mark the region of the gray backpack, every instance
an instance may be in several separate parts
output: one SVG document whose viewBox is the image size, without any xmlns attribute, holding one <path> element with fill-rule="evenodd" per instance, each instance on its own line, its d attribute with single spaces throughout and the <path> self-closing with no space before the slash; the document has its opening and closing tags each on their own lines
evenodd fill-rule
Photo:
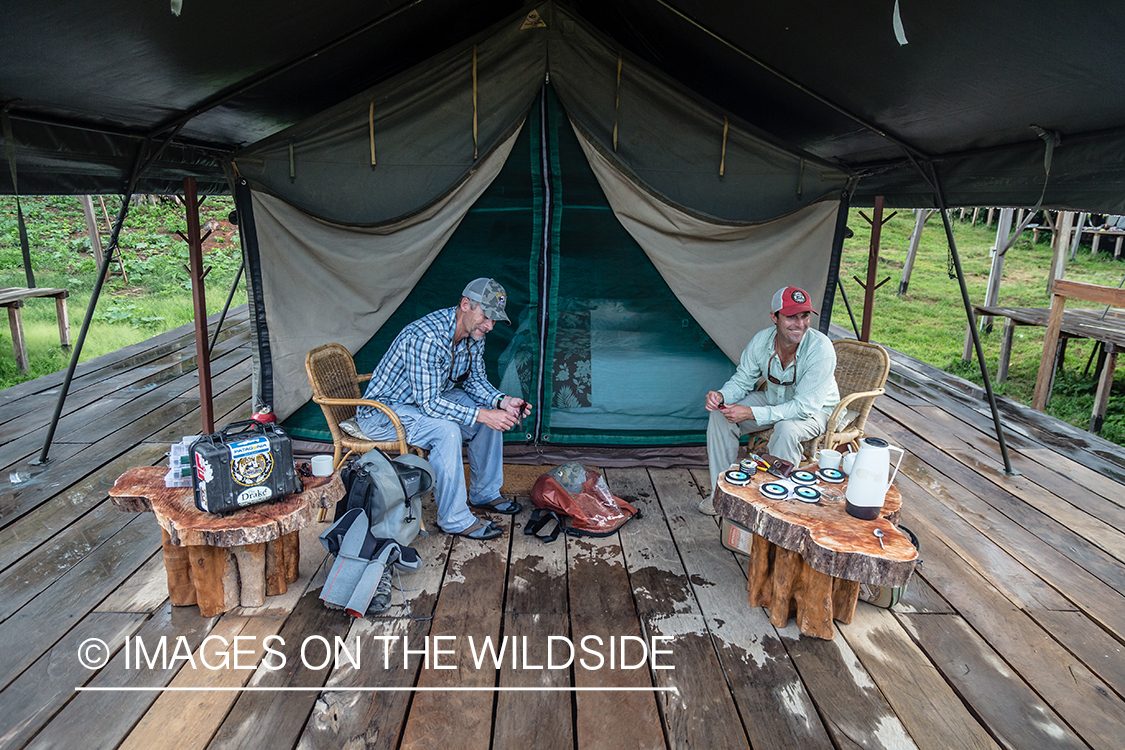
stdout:
<svg viewBox="0 0 1125 750">
<path fill-rule="evenodd" d="M 382 451 L 377 448 L 346 464 L 340 474 L 346 490 L 345 496 L 336 506 L 334 521 L 338 521 L 350 510 L 358 508 L 363 510 L 369 523 L 372 537 L 378 539 L 392 539 L 402 546 L 409 545 L 421 530 L 421 496 L 434 487 L 434 471 L 427 461 L 413 454 L 400 455 L 392 460 Z"/>
</svg>

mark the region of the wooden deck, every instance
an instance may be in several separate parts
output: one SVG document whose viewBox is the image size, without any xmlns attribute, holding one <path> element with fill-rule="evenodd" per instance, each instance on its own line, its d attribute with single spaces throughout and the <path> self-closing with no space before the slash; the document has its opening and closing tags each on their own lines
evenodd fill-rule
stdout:
<svg viewBox="0 0 1125 750">
<path fill-rule="evenodd" d="M 779 630 L 746 601 L 744 560 L 719 546 L 716 521 L 695 511 L 707 483 L 705 469 L 607 469 L 609 486 L 645 513 L 612 538 L 542 543 L 520 533 L 526 509 L 503 538 L 486 544 L 437 534 L 417 540 L 426 567 L 400 580 L 405 590 L 386 617 L 359 621 L 323 607 L 316 598 L 326 570 L 315 526 L 302 533 L 302 577 L 288 592 L 256 610 L 236 610 L 212 619 L 168 604 L 155 519 L 114 510 L 105 493 L 116 477 L 131 466 L 161 463 L 169 441 L 198 430 L 193 339 L 182 329 L 80 366 L 47 468 L 27 465 L 39 451 L 61 377 L 49 376 L 7 389 L 0 400 L 0 465 L 0 746 L 7 748 L 482 748 L 718 748 L 973 747 L 1121 749 L 1125 735 L 1125 450 L 1025 408 L 1004 406 L 1016 477 L 1003 476 L 987 410 L 972 386 L 896 355 L 889 395 L 878 400 L 874 429 L 909 452 L 900 477 L 904 524 L 918 533 L 924 563 L 894 612 L 863 605 L 831 642 L 800 637 L 794 624 Z M 240 311 L 217 345 L 213 365 L 217 423 L 249 415 L 249 323 Z M 546 668 L 549 637 L 561 662 L 571 641 L 590 667 L 598 658 L 581 650 L 582 639 L 605 660 L 601 668 Z M 339 637 L 360 655 L 360 665 L 321 666 L 323 643 Z M 621 668 L 638 662 L 639 640 L 659 640 L 658 668 Z M 98 671 L 81 666 L 95 638 L 108 644 L 113 657 Z M 473 660 L 487 637 L 508 644 L 501 665 Z M 166 635 L 168 663 L 138 661 L 137 643 L 151 655 Z M 219 667 L 226 642 L 230 668 Z"/>
</svg>

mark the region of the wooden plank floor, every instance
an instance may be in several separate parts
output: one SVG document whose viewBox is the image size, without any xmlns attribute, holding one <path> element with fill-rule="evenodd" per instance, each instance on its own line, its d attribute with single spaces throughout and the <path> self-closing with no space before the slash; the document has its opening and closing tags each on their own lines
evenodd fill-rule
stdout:
<svg viewBox="0 0 1125 750">
<path fill-rule="evenodd" d="M 778 629 L 747 603 L 745 560 L 720 547 L 716 520 L 695 511 L 708 488 L 705 469 L 607 469 L 609 486 L 644 512 L 613 537 L 542 543 L 521 533 L 528 513 L 496 519 L 509 533 L 488 544 L 436 534 L 417 540 L 425 568 L 400 578 L 391 611 L 361 621 L 322 607 L 316 596 L 327 572 L 315 525 L 302 532 L 302 578 L 265 606 L 203 619 L 195 607 L 169 607 L 156 524 L 150 516 L 117 512 L 105 495 L 116 476 L 132 466 L 161 463 L 169 441 L 199 429 L 191 332 L 180 329 L 80 366 L 46 467 L 28 465 L 40 449 L 61 377 L 49 376 L 4 390 L 0 403 L 0 748 L 283 748 L 815 748 L 1120 748 L 1125 738 L 1125 450 L 1017 405 L 1004 404 L 1007 440 L 1018 476 L 1004 476 L 987 406 L 974 386 L 896 354 L 888 395 L 879 400 L 871 428 L 908 451 L 898 483 L 903 496 L 903 523 L 918 533 L 924 565 L 893 612 L 862 605 L 831 642 L 802 637 L 794 625 Z M 231 317 L 212 362 L 219 424 L 249 415 L 249 323 L 244 309 Z M 79 661 L 105 642 L 104 666 L 90 670 Z M 661 651 L 646 663 L 642 650 Z"/>
</svg>

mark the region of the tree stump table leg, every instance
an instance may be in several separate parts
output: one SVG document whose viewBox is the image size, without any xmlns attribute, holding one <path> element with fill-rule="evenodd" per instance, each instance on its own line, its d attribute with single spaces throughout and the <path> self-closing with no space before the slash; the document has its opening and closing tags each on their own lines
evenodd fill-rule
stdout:
<svg viewBox="0 0 1125 750">
<path fill-rule="evenodd" d="M 177 547 L 171 544 L 165 531 L 164 556 L 171 603 L 177 606 L 198 604 L 202 616 L 211 617 L 238 607 L 258 607 L 266 604 L 266 596 L 285 594 L 288 585 L 296 581 L 299 575 L 299 533 L 294 532 L 273 541 L 227 548 L 198 545 Z"/>
<path fill-rule="evenodd" d="M 192 576 L 188 548 L 172 545 L 168 532 L 162 529 L 162 546 L 170 603 L 175 606 L 188 606 L 197 604 L 196 594 Z"/>
<path fill-rule="evenodd" d="M 212 617 L 223 613 L 239 605 L 238 576 L 237 565 L 230 564 L 232 555 L 229 548 L 214 547 L 201 545 L 185 546 L 191 565 L 191 572 L 200 613 L 203 617 Z"/>
<path fill-rule="evenodd" d="M 293 532 L 265 544 L 265 566 L 264 570 L 266 594 L 270 596 L 284 594 L 287 590 L 287 585 L 296 581 L 299 575 L 299 532 Z"/>
<path fill-rule="evenodd" d="M 266 578 L 266 542 L 230 548 L 233 557 L 239 573 L 239 588 L 238 597 L 240 605 L 244 607 L 258 607 L 264 605 L 268 589 Z"/>
<path fill-rule="evenodd" d="M 800 554 L 775 545 L 755 534 L 751 543 L 748 585 L 750 606 L 765 606 L 769 612 L 769 620 L 775 627 L 784 627 L 794 615 L 802 634 L 829 640 L 835 635 L 833 619 L 849 624 L 853 618 L 859 592 L 859 583 L 835 578 L 810 568 Z"/>
</svg>

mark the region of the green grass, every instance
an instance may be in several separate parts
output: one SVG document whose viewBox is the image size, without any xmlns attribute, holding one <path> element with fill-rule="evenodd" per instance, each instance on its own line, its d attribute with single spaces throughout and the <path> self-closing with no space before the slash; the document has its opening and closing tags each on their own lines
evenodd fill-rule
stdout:
<svg viewBox="0 0 1125 750">
<path fill-rule="evenodd" d="M 84 361 L 192 322 L 193 314 L 186 244 L 174 232 L 187 230 L 182 208 L 167 201 L 154 206 L 146 202 L 131 207 L 119 241 L 128 282 L 114 263 L 100 298 L 80 357 Z M 92 294 L 97 271 L 78 197 L 41 196 L 21 198 L 26 221 L 36 286 L 69 289 L 68 305 L 72 339 L 76 341 Z M 60 347 L 54 299 L 30 299 L 21 310 L 31 372 L 18 374 L 8 326 L 0 335 L 0 388 L 67 368 L 71 356 Z M 208 313 L 220 312 L 242 260 L 237 235 L 228 224 L 219 224 L 219 228 L 205 244 L 204 266 L 213 268 L 206 279 Z M 14 198 L 0 197 L 0 286 L 26 286 Z M 224 221 L 233 207 L 230 198 L 208 198 L 201 207 L 201 221 Z M 95 199 L 103 245 L 108 242 L 109 232 Z M 239 284 L 232 306 L 246 302 L 244 282 Z M 106 199 L 111 218 L 115 220 L 120 198 Z"/>
<path fill-rule="evenodd" d="M 969 363 L 961 361 L 967 321 L 958 282 L 949 276 L 949 250 L 939 216 L 935 212 L 926 224 L 906 295 L 897 295 L 915 218 L 911 211 L 901 211 L 883 226 L 876 282 L 891 279 L 875 292 L 871 339 L 976 383 L 984 384 L 973 352 Z M 1006 254 L 998 304 L 1002 306 L 1050 307 L 1046 284 L 1052 255 L 1048 235 L 1041 235 L 1039 244 L 1032 245 L 1029 231 Z M 986 362 L 996 392 L 1021 403 L 1030 404 L 1042 351 L 1044 328 L 1017 326 L 1010 360 L 1009 379 L 1001 385 L 995 382 L 1004 319 L 998 319 L 991 333 L 980 336 Z M 1093 365 L 1084 372 L 1094 344 L 1073 339 L 1068 345 L 1064 370 L 1058 375 L 1047 412 L 1083 429 L 1088 427 L 1097 383 Z M 983 210 L 977 226 L 954 221 L 954 234 L 972 303 L 982 303 L 991 263 L 989 251 L 996 239 L 996 225 L 984 227 Z M 865 281 L 871 226 L 853 209 L 849 223 L 856 235 L 845 243 L 840 275 L 857 321 L 861 324 L 865 293 L 853 276 Z M 1098 257 L 1091 258 L 1089 245 L 1081 246 L 1074 261 L 1067 263 L 1065 278 L 1116 287 L 1125 275 L 1125 263 L 1112 261 L 1112 243 L 1102 243 Z M 1125 446 L 1125 368 L 1118 368 L 1102 437 Z M 838 291 L 833 314 L 834 322 L 846 328 L 852 327 Z"/>
</svg>

